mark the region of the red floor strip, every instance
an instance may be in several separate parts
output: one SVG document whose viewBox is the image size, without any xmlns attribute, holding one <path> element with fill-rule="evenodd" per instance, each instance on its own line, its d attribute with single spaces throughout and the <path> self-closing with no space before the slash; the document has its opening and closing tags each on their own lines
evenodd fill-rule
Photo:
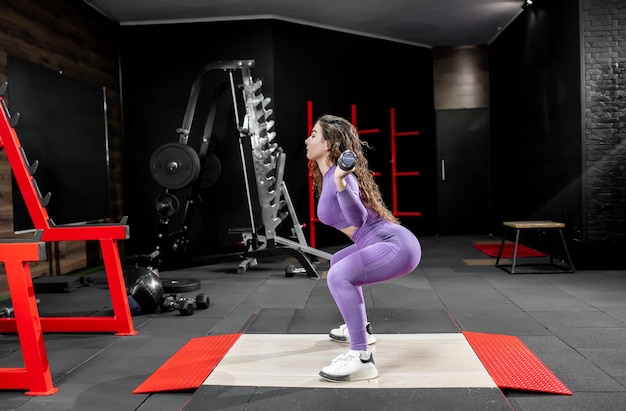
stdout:
<svg viewBox="0 0 626 411">
<path fill-rule="evenodd" d="M 160 392 L 167 391 L 178 391 L 196 389 L 201 385 L 242 334 L 227 334 L 216 336 L 200 337 L 191 339 L 138 387 L 134 390 L 133 394 Z"/>
<path fill-rule="evenodd" d="M 472 332 L 462 332 L 498 387 L 505 389 L 545 392 L 557 394 L 572 395 L 572 393 L 517 337 L 512 336 L 478 333 Z"/>
<path fill-rule="evenodd" d="M 474 243 L 473 246 L 474 247 L 485 254 L 491 257 L 498 257 L 499 249 L 500 251 L 501 241 L 496 243 Z M 518 243 L 517 258 L 536 257 L 541 257 L 546 256 L 546 254 L 537 250 L 528 247 Z M 501 257 L 504 258 L 512 258 L 514 251 L 514 243 L 504 243 L 503 249 Z"/>
</svg>

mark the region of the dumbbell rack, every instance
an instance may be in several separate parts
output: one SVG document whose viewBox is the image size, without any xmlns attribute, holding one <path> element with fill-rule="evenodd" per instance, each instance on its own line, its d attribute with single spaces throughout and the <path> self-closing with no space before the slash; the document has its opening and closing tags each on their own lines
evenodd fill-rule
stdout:
<svg viewBox="0 0 626 411">
<path fill-rule="evenodd" d="M 250 60 L 241 66 L 245 114 L 242 122 L 240 122 L 232 71 L 230 74 L 231 86 L 235 111 L 235 117 L 240 134 L 240 146 L 250 213 L 252 232 L 242 234 L 248 247 L 247 258 L 240 264 L 239 271 L 245 271 L 247 267 L 256 263 L 256 258 L 284 253 L 293 255 L 306 271 L 307 276 L 320 278 L 305 253 L 329 260 L 333 255 L 308 246 L 301 226 L 298 221 L 287 187 L 283 179 L 286 155 L 274 140 L 275 132 L 271 131 L 275 122 L 269 119 L 274 112 L 268 108 L 272 98 L 265 97 L 261 91 L 262 81 L 253 79 L 251 71 L 255 61 Z M 252 152 L 251 159 L 254 172 L 264 231 L 264 235 L 256 233 L 252 203 L 252 197 L 245 165 L 247 161 L 241 142 L 245 138 L 249 139 Z M 290 215 L 293 225 L 293 230 L 299 241 L 292 241 L 277 235 L 276 228 Z M 282 211 L 286 205 L 288 212 Z"/>
<path fill-rule="evenodd" d="M 117 241 L 129 238 L 129 231 L 125 216 L 119 224 L 56 225 L 48 215 L 46 207 L 50 199 L 50 193 L 43 197 L 34 177 L 39 162 L 29 163 L 14 128 L 18 121 L 19 115 L 11 116 L 3 98 L 7 86 L 6 82 L 0 89 L 0 149 L 4 149 L 15 179 L 18 185 L 35 229 L 41 231 L 41 241 L 46 242 L 69 241 L 99 241 L 113 309 L 113 316 L 41 317 L 40 321 L 43 332 L 112 332 L 118 335 L 130 336 L 136 334 L 131 316 L 119 254 Z M 13 286 L 10 291 L 14 307 L 15 318 L 0 318 L 0 333 L 20 333 L 20 325 L 16 319 L 26 313 L 36 311 L 36 302 L 32 281 L 25 281 Z M 19 337 L 23 352 L 41 350 L 42 338 L 34 338 L 32 334 Z M 19 276 L 13 272 L 12 277 Z"/>
</svg>

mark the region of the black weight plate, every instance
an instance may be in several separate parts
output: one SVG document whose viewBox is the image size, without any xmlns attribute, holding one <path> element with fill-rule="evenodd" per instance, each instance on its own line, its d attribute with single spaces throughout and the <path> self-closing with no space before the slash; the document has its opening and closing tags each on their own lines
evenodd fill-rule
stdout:
<svg viewBox="0 0 626 411">
<path fill-rule="evenodd" d="M 150 170 L 153 178 L 158 184 L 167 189 L 178 189 L 186 187 L 195 181 L 199 174 L 201 169 L 199 157 L 195 150 L 185 144 L 177 143 L 169 143 L 158 148 L 151 157 L 150 164 Z"/>
<path fill-rule="evenodd" d="M 201 289 L 201 281 L 194 279 L 169 279 L 161 278 L 164 293 L 182 293 L 194 291 Z"/>
<path fill-rule="evenodd" d="M 208 153 L 203 161 L 204 166 L 203 166 L 200 184 L 200 188 L 204 189 L 213 186 L 219 179 L 221 175 L 222 170 L 221 163 L 218 157 L 213 153 Z"/>
<path fill-rule="evenodd" d="M 176 196 L 170 193 L 165 193 L 158 196 L 155 200 L 155 208 L 158 215 L 164 218 L 170 217 L 178 212 L 180 206 L 180 202 Z"/>
</svg>

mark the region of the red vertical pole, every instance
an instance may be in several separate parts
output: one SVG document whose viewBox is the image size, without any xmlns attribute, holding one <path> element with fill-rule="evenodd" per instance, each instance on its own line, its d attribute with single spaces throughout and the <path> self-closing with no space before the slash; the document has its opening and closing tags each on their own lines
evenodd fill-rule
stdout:
<svg viewBox="0 0 626 411">
<path fill-rule="evenodd" d="M 14 309 L 14 318 L 1 318 L 2 331 L 17 331 L 25 368 L 0 368 L 0 389 L 27 389 L 26 395 L 50 395 L 59 391 L 53 385 L 43 337 L 43 330 L 40 319 L 29 265 L 29 261 L 41 261 L 46 259 L 45 242 L 23 242 L 19 240 L 13 242 L 0 242 L 0 260 L 4 265 L 10 294 Z"/>
<path fill-rule="evenodd" d="M 422 216 L 422 213 L 418 211 L 398 211 L 398 202 L 397 181 L 397 177 L 402 176 L 420 176 L 420 171 L 410 171 L 398 172 L 397 167 L 397 153 L 396 138 L 406 136 L 416 136 L 420 134 L 418 131 L 400 132 L 396 131 L 396 121 L 395 108 L 390 108 L 391 126 L 391 133 L 392 177 L 392 213 L 396 216 Z"/>
<path fill-rule="evenodd" d="M 34 396 L 55 394 L 58 390 L 52 383 L 51 374 L 45 347 L 42 329 L 37 306 L 28 262 L 4 261 L 10 290 L 11 298 L 14 303 L 14 313 L 26 374 L 25 388 L 29 388 L 25 394 Z"/>
<path fill-rule="evenodd" d="M 117 243 L 112 239 L 101 239 L 100 243 L 103 260 L 105 268 L 114 315 L 116 335 L 136 335 L 137 332 L 134 327 L 130 311 L 123 272 L 120 261 Z"/>
<path fill-rule="evenodd" d="M 311 247 L 315 248 L 316 240 L 316 233 L 315 229 L 316 218 L 315 199 L 312 169 L 312 165 L 309 160 L 308 167 L 309 198 L 309 220 L 310 242 Z M 312 101 L 307 101 L 307 133 L 311 133 L 313 126 L 313 114 Z"/>
<path fill-rule="evenodd" d="M 382 131 L 379 129 L 366 129 L 362 130 L 358 128 L 357 123 L 357 111 L 356 104 L 352 104 L 351 107 L 351 122 L 354 127 L 357 128 L 358 133 L 361 137 L 361 135 L 376 133 L 380 133 Z M 378 174 L 380 173 L 375 173 Z"/>
<path fill-rule="evenodd" d="M 397 208 L 397 184 L 396 180 L 397 166 L 396 160 L 397 156 L 396 151 L 396 125 L 395 108 L 391 108 L 390 112 L 391 122 L 391 148 L 392 188 L 392 213 L 396 216 L 398 211 Z"/>
</svg>

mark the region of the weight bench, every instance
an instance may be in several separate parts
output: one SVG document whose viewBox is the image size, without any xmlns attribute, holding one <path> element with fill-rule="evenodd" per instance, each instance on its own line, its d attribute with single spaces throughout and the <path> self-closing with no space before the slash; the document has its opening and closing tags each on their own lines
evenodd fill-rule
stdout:
<svg viewBox="0 0 626 411">
<path fill-rule="evenodd" d="M 503 222 L 504 228 L 503 236 L 495 266 L 512 274 L 560 273 L 571 273 L 575 271 L 562 230 L 566 224 L 547 220 L 540 221 L 507 221 Z M 545 257 L 522 257 L 526 262 L 520 262 L 520 257 L 517 256 L 520 237 L 522 230 L 551 230 L 559 235 L 562 248 L 565 254 L 565 261 L 556 261 L 553 256 L 552 251 L 555 251 L 553 246 L 548 254 L 548 262 L 536 262 L 536 259 L 545 259 Z M 515 230 L 515 238 L 513 256 L 511 264 L 500 264 L 503 250 L 507 235 Z M 525 267 L 525 269 L 520 270 L 520 267 Z"/>
</svg>

